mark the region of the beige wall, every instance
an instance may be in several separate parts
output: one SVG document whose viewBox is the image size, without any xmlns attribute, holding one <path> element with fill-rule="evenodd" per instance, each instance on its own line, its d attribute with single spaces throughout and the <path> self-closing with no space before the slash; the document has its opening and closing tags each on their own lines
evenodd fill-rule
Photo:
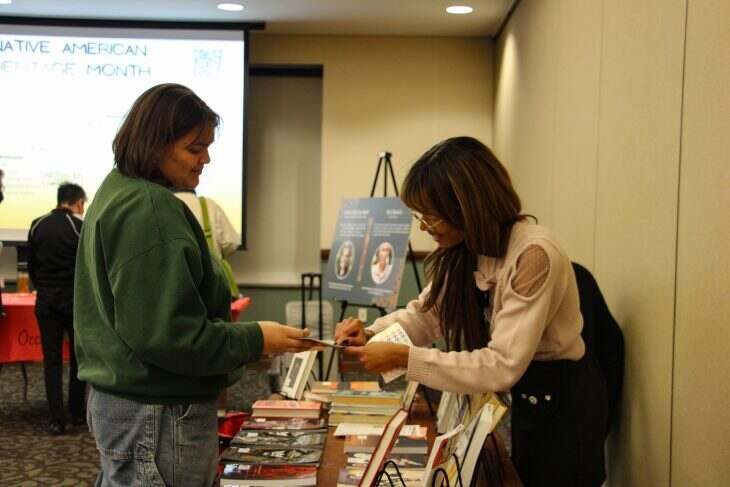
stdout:
<svg viewBox="0 0 730 487">
<path fill-rule="evenodd" d="M 730 395 L 730 266 L 728 256 L 730 245 L 730 95 L 728 91 L 730 80 L 730 2 L 723 0 L 690 0 L 687 15 L 687 38 L 681 168 L 680 177 L 676 325 L 671 469 L 673 486 L 697 485 L 708 486 L 728 485 L 730 477 L 730 410 L 727 399 Z"/>
<path fill-rule="evenodd" d="M 727 397 L 730 362 L 724 350 L 730 341 L 726 325 L 728 278 L 726 255 L 728 236 L 728 95 L 728 48 L 728 2 L 690 2 L 689 14 L 684 0 L 610 0 L 522 0 L 496 45 L 494 141 L 496 152 L 510 168 L 527 209 L 556 230 L 572 256 L 592 269 L 626 337 L 627 359 L 621 422 L 609 446 L 609 486 L 719 485 L 728 475 L 728 442 L 730 417 L 721 397 Z M 687 20 L 687 83 L 683 98 L 685 25 Z M 714 349 L 712 365 L 708 367 L 707 352 Z M 675 285 L 677 311 L 675 340 Z"/>
<path fill-rule="evenodd" d="M 369 196 L 380 150 L 392 151 L 396 176 L 400 182 L 415 159 L 433 144 L 447 137 L 457 135 L 472 135 L 491 145 L 492 123 L 492 42 L 486 39 L 471 38 L 400 37 L 277 36 L 257 34 L 251 37 L 251 62 L 257 64 L 319 64 L 324 65 L 322 127 L 322 206 L 320 244 L 321 248 L 329 248 L 341 198 Z M 415 250 L 429 250 L 434 247 L 427 235 L 414 230 L 412 237 Z"/>
<path fill-rule="evenodd" d="M 236 252 L 230 260 L 238 283 L 243 286 L 252 285 L 299 286 L 301 272 L 319 272 L 321 259 L 319 249 L 320 195 L 322 83 L 321 78 L 252 76 L 250 80 L 247 186 L 247 250 Z"/>
</svg>

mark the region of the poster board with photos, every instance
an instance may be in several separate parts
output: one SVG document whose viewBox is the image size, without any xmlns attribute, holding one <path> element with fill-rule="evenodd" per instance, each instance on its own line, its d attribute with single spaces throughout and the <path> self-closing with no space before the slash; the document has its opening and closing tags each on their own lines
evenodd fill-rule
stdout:
<svg viewBox="0 0 730 487">
<path fill-rule="evenodd" d="M 325 274 L 324 298 L 346 301 L 357 304 L 377 306 L 389 310 L 395 309 L 406 261 L 412 218 L 410 210 L 397 198 L 358 198 L 343 200 L 340 210 Z"/>
</svg>

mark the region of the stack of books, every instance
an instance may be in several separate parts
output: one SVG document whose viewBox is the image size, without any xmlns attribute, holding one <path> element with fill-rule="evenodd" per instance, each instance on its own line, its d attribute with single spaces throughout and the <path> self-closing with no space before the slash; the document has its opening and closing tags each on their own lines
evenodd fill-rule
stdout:
<svg viewBox="0 0 730 487">
<path fill-rule="evenodd" d="M 310 465 L 284 465 L 280 466 L 240 464 L 226 464 L 220 479 L 220 487 L 247 486 L 255 487 L 278 486 L 316 486 L 316 479 L 317 467 Z"/>
<path fill-rule="evenodd" d="M 254 403 L 252 407 L 254 417 L 275 418 L 283 417 L 288 418 L 319 418 L 321 413 L 322 408 L 321 403 L 313 401 L 281 400 L 259 400 Z"/>
<path fill-rule="evenodd" d="M 342 423 L 363 423 L 384 425 L 401 407 L 403 395 L 403 391 L 392 392 L 386 391 L 361 391 L 343 390 L 335 393 L 332 397 L 332 404 L 329 419 L 331 425 L 336 425 Z"/>
<path fill-rule="evenodd" d="M 338 391 L 381 391 L 380 387 L 377 381 L 355 381 L 351 382 L 333 381 L 314 381 L 308 390 L 304 392 L 304 399 L 318 401 L 329 405 L 332 400 L 332 396 Z"/>
<path fill-rule="evenodd" d="M 330 397 L 339 391 L 364 391 L 377 392 L 381 390 L 378 381 L 354 381 L 350 382 L 334 381 L 316 381 L 311 384 L 311 392 L 321 395 Z"/>
<path fill-rule="evenodd" d="M 420 485 L 426 461 L 425 454 L 394 453 L 392 450 L 398 439 L 408 414 L 405 410 L 401 409 L 389 418 L 380 436 L 374 436 L 376 443 L 370 453 L 351 453 L 347 455 L 347 467 L 340 470 L 337 483 L 337 487 L 348 487 L 357 485 L 368 486 L 387 486 L 391 485 L 402 487 L 409 485 Z M 384 468 L 390 473 L 390 480 L 385 475 L 378 484 L 376 480 L 379 471 Z M 400 483 L 394 467 L 389 467 L 389 461 L 395 463 L 405 484 Z"/>
<path fill-rule="evenodd" d="M 391 450 L 391 453 L 408 454 L 421 454 L 424 458 L 428 452 L 427 428 L 423 427 L 423 432 L 419 431 L 418 435 L 399 435 L 394 445 Z M 358 453 L 362 452 L 369 453 L 373 451 L 378 444 L 379 436 L 371 435 L 347 435 L 344 444 L 344 453 Z"/>
<path fill-rule="evenodd" d="M 327 422 L 319 417 L 319 409 L 309 404 L 294 404 L 302 401 L 258 401 L 254 406 L 254 412 L 258 411 L 259 415 L 246 419 L 242 424 L 240 429 L 232 439 L 229 447 L 221 453 L 220 461 L 223 465 L 220 481 L 220 486 L 246 485 L 252 487 L 273 485 L 280 486 L 317 486 L 317 470 L 325 444 L 327 433 Z M 262 412 L 278 414 L 286 411 L 297 414 L 314 410 L 318 413 L 315 417 L 261 417 Z"/>
</svg>

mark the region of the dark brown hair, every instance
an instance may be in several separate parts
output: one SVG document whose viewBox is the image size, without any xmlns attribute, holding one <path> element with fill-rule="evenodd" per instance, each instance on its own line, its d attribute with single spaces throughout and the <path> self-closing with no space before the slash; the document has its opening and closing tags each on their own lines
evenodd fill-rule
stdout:
<svg viewBox="0 0 730 487">
<path fill-rule="evenodd" d="M 76 203 L 80 200 L 86 200 L 87 197 L 85 192 L 81 186 L 73 183 L 65 182 L 60 184 L 57 190 L 57 204 L 60 205 L 64 203 L 72 205 Z"/>
<path fill-rule="evenodd" d="M 508 172 L 487 146 L 472 137 L 455 137 L 440 142 L 424 153 L 411 168 L 405 179 L 401 198 L 407 206 L 424 214 L 439 217 L 455 228 L 464 232 L 464 241 L 453 247 L 434 251 L 425 259 L 426 273 L 431 283 L 431 291 L 425 302 L 425 310 L 434 309 L 439 316 L 448 347 L 453 350 L 472 350 L 485 347 L 488 340 L 488 331 L 484 325 L 480 295 L 475 285 L 473 272 L 477 269 L 477 255 L 503 258 L 507 250 L 512 225 L 522 218 L 520 200 L 512 185 Z"/>
<path fill-rule="evenodd" d="M 149 89 L 137 98 L 116 135 L 112 145 L 116 167 L 123 174 L 130 177 L 145 179 L 167 185 L 159 168 L 167 148 L 172 143 L 196 129 L 203 129 L 209 126 L 214 128 L 218 126 L 220 118 L 209 106 L 190 89 L 182 85 L 169 83 L 157 85 Z"/>
</svg>

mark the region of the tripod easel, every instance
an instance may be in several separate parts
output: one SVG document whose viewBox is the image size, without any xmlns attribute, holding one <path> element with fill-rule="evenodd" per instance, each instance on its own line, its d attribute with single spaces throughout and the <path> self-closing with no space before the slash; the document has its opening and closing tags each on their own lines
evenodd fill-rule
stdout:
<svg viewBox="0 0 730 487">
<path fill-rule="evenodd" d="M 388 187 L 390 178 L 396 198 L 400 195 L 391 160 L 392 153 L 385 151 L 379 153 L 379 158 L 370 194 L 370 198 L 375 197 L 375 194 L 382 169 L 383 191 L 382 197 L 388 197 Z M 349 306 L 353 305 L 364 308 L 373 308 L 378 310 L 381 317 L 387 314 L 386 310 L 382 307 L 370 304 L 362 305 L 350 302 L 346 300 L 341 300 L 341 310 L 338 322 L 343 320 Z M 408 259 L 411 263 L 419 295 L 422 291 L 422 286 L 414 252 L 410 240 L 408 242 Z M 433 407 L 429 398 L 424 390 L 424 396 L 428 405 L 431 415 L 435 414 Z M 334 354 L 330 358 L 327 370 L 326 378 L 330 375 Z"/>
</svg>

